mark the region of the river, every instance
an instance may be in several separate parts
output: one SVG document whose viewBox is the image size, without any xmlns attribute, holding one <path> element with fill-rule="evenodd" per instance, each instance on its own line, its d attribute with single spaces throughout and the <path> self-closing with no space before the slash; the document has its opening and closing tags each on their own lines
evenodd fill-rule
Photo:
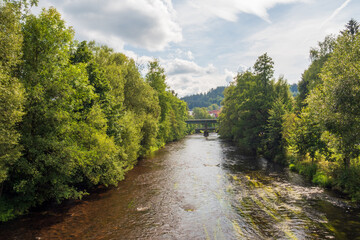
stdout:
<svg viewBox="0 0 360 240">
<path fill-rule="evenodd" d="M 300 176 L 264 159 L 245 156 L 233 145 L 219 139 L 217 134 L 213 133 L 208 138 L 195 134 L 177 142 L 171 143 L 139 163 L 115 189 L 100 189 L 80 201 L 69 201 L 59 206 L 47 207 L 47 210 L 38 210 L 12 221 L 0 225 L 0 239 L 151 239 L 322 239 L 360 239 L 360 209 L 331 193 L 311 185 Z"/>
</svg>

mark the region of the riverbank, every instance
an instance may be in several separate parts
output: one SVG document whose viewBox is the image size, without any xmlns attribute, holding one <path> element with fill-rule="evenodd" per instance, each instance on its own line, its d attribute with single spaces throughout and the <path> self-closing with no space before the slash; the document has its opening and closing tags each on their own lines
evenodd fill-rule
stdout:
<svg viewBox="0 0 360 240">
<path fill-rule="evenodd" d="M 332 190 L 343 195 L 345 197 L 350 199 L 358 204 L 360 203 L 360 168 L 355 165 L 346 168 L 336 162 L 331 162 L 322 160 L 318 161 L 312 161 L 311 159 L 307 159 L 300 161 L 295 158 L 289 165 L 289 169 L 298 173 L 304 176 L 315 185 Z"/>
</svg>

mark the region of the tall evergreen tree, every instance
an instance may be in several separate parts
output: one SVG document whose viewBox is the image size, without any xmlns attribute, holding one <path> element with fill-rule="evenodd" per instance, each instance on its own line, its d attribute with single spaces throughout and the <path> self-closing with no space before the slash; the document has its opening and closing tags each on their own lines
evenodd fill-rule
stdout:
<svg viewBox="0 0 360 240">
<path fill-rule="evenodd" d="M 359 31 L 359 24 L 355 19 L 351 19 L 346 25 L 346 29 L 343 31 L 341 32 L 344 34 L 348 34 L 352 36 L 355 36 Z"/>
</svg>

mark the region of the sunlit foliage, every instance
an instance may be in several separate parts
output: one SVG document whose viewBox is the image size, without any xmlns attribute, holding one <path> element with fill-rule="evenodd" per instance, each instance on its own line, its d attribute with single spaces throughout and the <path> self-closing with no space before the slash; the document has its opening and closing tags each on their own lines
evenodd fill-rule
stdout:
<svg viewBox="0 0 360 240">
<path fill-rule="evenodd" d="M 0 220 L 5 221 L 17 215 L 25 212 L 31 207 L 50 201 L 60 202 L 65 199 L 78 199 L 87 194 L 88 190 L 100 185 L 116 185 L 136 163 L 138 158 L 146 155 L 169 142 L 182 138 L 186 132 L 187 106 L 167 86 L 165 73 L 157 61 L 151 62 L 146 79 L 141 75 L 134 61 L 121 53 L 117 53 L 105 46 L 99 46 L 92 42 L 78 42 L 74 40 L 74 30 L 67 26 L 55 8 L 44 9 L 39 16 L 29 15 L 24 9 L 37 1 L 9 1 L 1 8 L 0 23 L 2 31 L 0 35 L 0 173 Z"/>
</svg>

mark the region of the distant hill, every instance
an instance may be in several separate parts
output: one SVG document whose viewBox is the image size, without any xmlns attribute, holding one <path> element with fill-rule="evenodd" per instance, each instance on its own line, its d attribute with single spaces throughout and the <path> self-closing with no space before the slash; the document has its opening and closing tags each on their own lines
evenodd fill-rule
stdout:
<svg viewBox="0 0 360 240">
<path fill-rule="evenodd" d="M 225 88 L 224 86 L 220 87 L 215 88 L 217 89 L 212 89 L 210 90 L 206 93 L 196 94 L 184 97 L 181 99 L 188 103 L 188 106 L 190 110 L 196 107 L 208 107 L 213 104 L 221 105 L 221 101 L 225 98 L 223 93 Z"/>
<path fill-rule="evenodd" d="M 290 90 L 293 95 L 293 96 L 297 96 L 299 93 L 298 89 L 298 85 L 296 83 L 291 85 L 290 86 Z"/>
</svg>

